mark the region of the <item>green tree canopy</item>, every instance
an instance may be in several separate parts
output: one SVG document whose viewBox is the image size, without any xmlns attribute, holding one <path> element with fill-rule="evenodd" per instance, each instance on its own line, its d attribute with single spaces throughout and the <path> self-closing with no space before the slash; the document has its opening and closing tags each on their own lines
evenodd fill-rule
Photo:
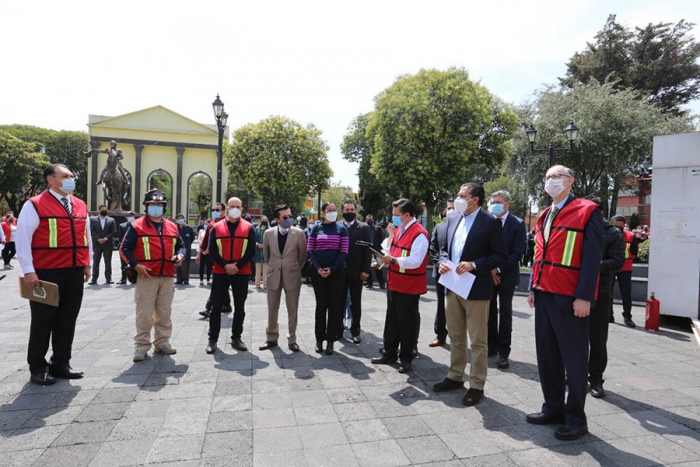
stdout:
<svg viewBox="0 0 700 467">
<path fill-rule="evenodd" d="M 466 69 L 451 68 L 447 71 L 423 70 L 414 75 L 400 77 L 395 83 L 378 95 L 375 101 L 375 111 L 370 114 L 366 134 L 371 150 L 371 172 L 390 196 L 411 198 L 417 205 L 426 202 L 430 229 L 436 206 L 454 195 L 460 185 L 467 181 L 484 181 L 491 172 L 498 172 L 504 159 L 512 151 L 510 139 L 518 123 L 516 114 L 483 86 L 470 80 Z"/>
<path fill-rule="evenodd" d="M 643 28 L 637 28 L 633 31 L 617 22 L 616 15 L 610 15 L 601 31 L 596 34 L 594 42 L 588 43 L 584 51 L 575 53 L 568 63 L 566 76 L 560 79 L 561 83 L 569 87 L 577 83 L 587 83 L 591 78 L 604 83 L 611 74 L 617 89 L 631 88 L 641 92 L 640 97 L 647 98 L 665 112 L 676 114 L 682 113 L 681 106 L 700 97 L 700 44 L 689 34 L 695 24 L 682 20 L 674 25 L 670 23 L 649 24 Z"/>
<path fill-rule="evenodd" d="M 25 200 L 29 198 L 45 188 L 47 184 L 43 178 L 44 169 L 49 163 L 48 157 L 39 151 L 39 145 L 22 140 L 5 131 L 0 130 L 0 194 L 9 208 L 17 214 Z"/>
<path fill-rule="evenodd" d="M 234 132 L 234 143 L 227 149 L 226 160 L 229 170 L 229 181 L 235 186 L 244 186 L 263 202 L 263 212 L 271 219 L 274 206 L 285 203 L 291 205 L 294 215 L 300 214 L 305 199 L 309 194 L 327 189 L 332 172 L 327 157 L 328 146 L 321 138 L 321 133 L 312 123 L 304 127 L 297 122 L 282 116 L 272 116 L 258 123 L 244 126 Z"/>
</svg>

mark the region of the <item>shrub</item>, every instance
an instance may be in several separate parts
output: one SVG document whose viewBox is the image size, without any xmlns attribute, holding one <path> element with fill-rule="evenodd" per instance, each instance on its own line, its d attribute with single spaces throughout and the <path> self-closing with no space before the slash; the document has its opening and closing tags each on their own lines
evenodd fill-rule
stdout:
<svg viewBox="0 0 700 467">
<path fill-rule="evenodd" d="M 645 263 L 645 264 L 649 262 L 649 246 L 650 240 L 648 239 L 643 242 L 639 244 L 637 258 L 639 263 Z"/>
</svg>

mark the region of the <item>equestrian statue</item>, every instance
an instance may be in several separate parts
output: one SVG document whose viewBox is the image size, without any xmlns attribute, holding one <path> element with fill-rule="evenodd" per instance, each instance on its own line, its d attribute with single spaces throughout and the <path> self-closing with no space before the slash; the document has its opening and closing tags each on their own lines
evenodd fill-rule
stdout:
<svg viewBox="0 0 700 467">
<path fill-rule="evenodd" d="M 84 155 L 89 157 L 96 153 L 104 153 L 108 155 L 107 163 L 103 169 L 99 178 L 95 184 L 97 185 L 102 184 L 105 202 L 109 206 L 110 210 L 118 211 L 122 211 L 130 205 L 130 198 L 131 176 L 123 167 L 121 162 L 124 157 L 121 149 L 117 149 L 117 143 L 112 140 L 108 149 L 95 149 L 85 152 Z"/>
</svg>

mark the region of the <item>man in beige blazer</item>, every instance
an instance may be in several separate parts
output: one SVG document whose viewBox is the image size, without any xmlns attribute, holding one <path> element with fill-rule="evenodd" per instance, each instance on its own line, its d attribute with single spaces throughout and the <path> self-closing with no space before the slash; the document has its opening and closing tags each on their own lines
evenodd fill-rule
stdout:
<svg viewBox="0 0 700 467">
<path fill-rule="evenodd" d="M 292 225 L 294 220 L 289 205 L 278 205 L 273 211 L 277 226 L 266 230 L 263 237 L 263 255 L 268 266 L 266 279 L 267 283 L 268 325 L 266 329 L 267 339 L 258 349 L 266 350 L 277 346 L 279 336 L 278 315 L 282 292 L 284 289 L 286 306 L 288 314 L 288 348 L 294 352 L 300 351 L 296 339 L 297 317 L 301 283 L 301 271 L 307 257 L 306 236 L 302 230 Z"/>
</svg>

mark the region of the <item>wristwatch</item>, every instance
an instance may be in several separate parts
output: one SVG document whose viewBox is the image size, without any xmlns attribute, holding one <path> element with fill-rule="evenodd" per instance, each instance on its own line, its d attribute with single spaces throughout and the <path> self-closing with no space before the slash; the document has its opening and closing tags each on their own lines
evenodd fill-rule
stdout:
<svg viewBox="0 0 700 467">
<path fill-rule="evenodd" d="M 392 258 L 390 262 L 392 264 L 397 264 L 397 262 L 396 258 L 392 257 Z"/>
<path fill-rule="evenodd" d="M 474 271 L 476 271 L 477 270 L 475 262 L 471 261 L 473 262 L 470 262 L 471 265 Z"/>
</svg>

